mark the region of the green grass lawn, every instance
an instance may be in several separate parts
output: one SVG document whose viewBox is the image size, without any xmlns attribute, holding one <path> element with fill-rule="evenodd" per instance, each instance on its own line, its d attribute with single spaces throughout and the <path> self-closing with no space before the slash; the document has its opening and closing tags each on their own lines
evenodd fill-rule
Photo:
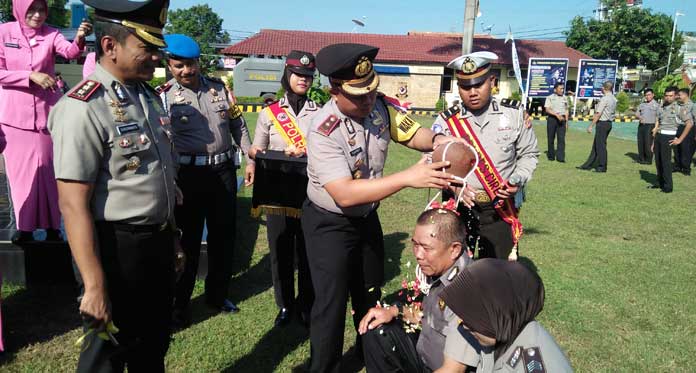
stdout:
<svg viewBox="0 0 696 373">
<path fill-rule="evenodd" d="M 590 151 L 592 136 L 573 129 L 567 135 L 567 163 L 548 162 L 543 152 L 546 148 L 544 123 L 539 122 L 535 125 L 542 153 L 539 166 L 527 190 L 527 198 L 520 216 L 526 232 L 522 239 L 520 251 L 525 260 L 537 269 L 546 285 L 546 305 L 539 319 L 566 351 L 577 372 L 633 372 L 647 369 L 660 372 L 696 372 L 696 361 L 692 358 L 696 352 L 696 263 L 694 247 L 696 231 L 696 176 L 674 175 L 674 194 L 663 194 L 645 187 L 655 180 L 655 167 L 633 163 L 636 146 L 634 142 L 610 137 L 608 173 L 600 174 L 576 170 Z M 231 283 L 230 296 L 243 310 L 237 315 L 213 315 L 201 304 L 202 283 L 198 282 L 194 296 L 194 325 L 175 334 L 167 358 L 167 369 L 174 372 L 288 372 L 302 367 L 309 357 L 308 334 L 296 324 L 280 330 L 271 328 L 276 312 L 272 291 L 265 223 L 249 218 L 250 189 L 240 193 L 236 271 Z M 57 287 L 29 290 L 17 287 L 3 286 L 5 343 L 9 351 L 0 359 L 0 370 L 14 372 L 74 371 L 79 349 L 72 344 L 79 337 L 77 311 L 72 290 Z M 406 263 L 414 259 L 408 243 L 415 219 L 426 203 L 429 193 L 424 190 L 404 190 L 384 201 L 379 209 L 385 236 L 387 254 L 385 295 L 394 292 L 407 272 Z M 392 143 L 386 173 L 392 173 L 418 161 L 419 154 Z M 355 333 L 347 322 L 345 349 L 352 347 Z M 257 115 L 251 114 L 246 117 L 254 124 Z M 433 118 L 418 118 L 423 123 L 431 123 Z"/>
</svg>

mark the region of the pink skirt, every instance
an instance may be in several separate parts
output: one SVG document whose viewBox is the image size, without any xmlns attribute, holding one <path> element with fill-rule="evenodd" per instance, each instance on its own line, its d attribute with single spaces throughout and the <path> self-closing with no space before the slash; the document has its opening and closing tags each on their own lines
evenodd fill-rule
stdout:
<svg viewBox="0 0 696 373">
<path fill-rule="evenodd" d="M 59 229 L 61 217 L 58 204 L 57 186 L 53 166 L 53 145 L 50 135 L 47 130 L 38 131 L 18 129 L 7 125 L 0 125 L 5 136 L 6 144 L 3 154 L 5 161 L 5 167 L 11 191 L 11 196 L 17 223 L 17 229 L 24 231 L 33 231 L 37 229 Z"/>
</svg>

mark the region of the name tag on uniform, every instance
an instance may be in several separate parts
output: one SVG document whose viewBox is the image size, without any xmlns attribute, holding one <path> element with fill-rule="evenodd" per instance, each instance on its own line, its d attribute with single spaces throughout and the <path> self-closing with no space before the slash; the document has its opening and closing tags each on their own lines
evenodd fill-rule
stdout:
<svg viewBox="0 0 696 373">
<path fill-rule="evenodd" d="M 139 131 L 140 127 L 137 123 L 127 123 L 129 124 L 119 125 L 116 128 L 119 135 L 123 135 L 128 133 L 135 132 Z"/>
<path fill-rule="evenodd" d="M 362 147 L 360 147 L 355 149 L 350 152 L 350 155 L 354 157 L 355 156 L 361 153 L 362 151 Z"/>
<path fill-rule="evenodd" d="M 6 47 L 14 48 L 18 49 L 20 48 L 19 44 L 15 43 L 11 43 L 5 42 L 4 45 Z"/>
</svg>

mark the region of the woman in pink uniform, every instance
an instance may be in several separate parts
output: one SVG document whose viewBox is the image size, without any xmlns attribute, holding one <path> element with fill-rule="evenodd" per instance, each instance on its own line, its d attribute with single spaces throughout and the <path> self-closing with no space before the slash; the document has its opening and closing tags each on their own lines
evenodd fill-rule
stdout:
<svg viewBox="0 0 696 373">
<path fill-rule="evenodd" d="M 43 24 L 47 17 L 47 4 L 45 0 L 13 0 L 13 14 L 16 21 L 0 25 L 0 123 L 7 143 L 4 153 L 6 168 L 17 224 L 17 230 L 12 242 L 28 241 L 33 239 L 32 232 L 37 229 L 47 229 L 47 240 L 61 240 L 57 190 L 52 163 L 52 143 L 46 124 L 49 111 L 62 95 L 56 84 L 54 67 L 56 54 L 71 59 L 78 57 L 84 48 L 85 36 L 92 31 L 92 25 L 86 22 L 81 23 L 73 43 L 68 42 L 59 31 Z"/>
</svg>

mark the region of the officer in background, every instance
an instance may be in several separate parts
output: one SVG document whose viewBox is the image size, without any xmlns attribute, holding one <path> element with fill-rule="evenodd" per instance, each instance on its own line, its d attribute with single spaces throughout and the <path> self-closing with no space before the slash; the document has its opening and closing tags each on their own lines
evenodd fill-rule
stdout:
<svg viewBox="0 0 696 373">
<path fill-rule="evenodd" d="M 655 125 L 658 110 L 660 109 L 660 105 L 654 99 L 654 93 L 652 89 L 649 88 L 645 90 L 645 101 L 640 104 L 638 108 L 638 113 L 639 125 L 637 134 L 638 156 L 638 163 L 643 164 L 651 164 L 653 155 L 651 149 L 653 140 L 652 135 L 652 130 Z"/>
<path fill-rule="evenodd" d="M 655 126 L 652 133 L 654 138 L 653 147 L 653 151 L 655 156 L 658 184 L 648 187 L 654 189 L 660 188 L 663 193 L 671 193 L 673 190 L 671 157 L 672 147 L 678 146 L 685 140 L 689 133 L 693 124 L 691 114 L 685 106 L 680 106 L 677 100 L 678 88 L 673 85 L 665 89 L 663 106 L 660 108 Z M 685 128 L 681 135 L 677 137 L 678 126 L 680 122 L 685 123 Z"/>
<path fill-rule="evenodd" d="M 301 223 L 304 231 L 307 254 L 315 295 L 310 324 L 311 356 L 310 371 L 323 373 L 340 371 L 347 300 L 350 293 L 354 313 L 353 320 L 356 328 L 368 309 L 380 299 L 383 275 L 384 246 L 382 229 L 376 210 L 380 201 L 406 187 L 425 188 L 445 188 L 453 178 L 449 174 L 437 170 L 447 166 L 446 161 L 427 165 L 420 162 L 406 170 L 382 177 L 390 139 L 417 150 L 431 151 L 433 147 L 451 140 L 419 125 L 394 107 L 398 103 L 377 93 L 379 81 L 372 64 L 379 48 L 358 44 L 333 44 L 319 51 L 316 58 L 318 70 L 330 80 L 332 98 L 317 114 L 311 124 L 308 137 L 308 175 L 307 200 L 303 205 Z"/>
<path fill-rule="evenodd" d="M 84 0 L 85 4 L 95 8 L 95 28 L 98 63 L 93 73 L 62 98 L 50 113 L 48 125 L 54 141 L 54 161 L 60 204 L 72 253 L 84 283 L 84 294 L 80 303 L 80 312 L 85 322 L 85 337 L 77 368 L 78 372 L 118 372 L 127 367 L 130 372 L 164 372 L 164 358 L 169 346 L 175 267 L 175 257 L 183 259 L 183 252 L 175 253 L 175 170 L 169 120 L 156 93 L 146 82 L 151 79 L 160 61 L 160 48 L 165 46 L 161 31 L 166 21 L 168 0 L 106 2 L 94 0 Z M 100 338 L 101 331 L 109 336 L 107 340 Z"/>
<path fill-rule="evenodd" d="M 695 144 L 693 136 L 687 134 L 683 141 L 675 149 L 674 156 L 675 164 L 672 171 L 680 172 L 686 176 L 690 176 L 691 172 L 691 161 L 693 157 Z M 678 104 L 691 115 L 695 111 L 694 106 L 690 99 L 689 89 L 685 88 L 680 88 L 678 94 Z M 677 137 L 680 137 L 683 132 L 686 131 L 686 123 L 680 120 L 677 132 Z"/>
<path fill-rule="evenodd" d="M 604 95 L 599 101 L 591 124 L 587 127 L 587 132 L 592 133 L 593 126 L 597 127 L 591 152 L 586 162 L 577 168 L 584 170 L 588 170 L 594 167 L 594 172 L 606 172 L 608 159 L 607 154 L 607 139 L 612 128 L 612 123 L 615 118 L 617 100 L 613 94 L 614 81 L 605 81 L 602 86 Z"/>
<path fill-rule="evenodd" d="M 516 244 L 512 225 L 505 221 L 501 213 L 496 209 L 494 200 L 505 204 L 517 194 L 531 178 L 538 162 L 537 138 L 531 126 L 526 125 L 519 102 L 505 99 L 499 101 L 490 95 L 496 77 L 491 71 L 491 63 L 499 58 L 492 52 L 475 52 L 456 58 L 447 65 L 455 70 L 462 105 L 453 107 L 440 114 L 432 127 L 435 132 L 453 133 L 449 127 L 448 121 L 468 121 L 486 153 L 492 162 L 492 166 L 504 181 L 494 198 L 487 193 L 481 180 L 474 173 L 466 179 L 466 190 L 462 195 L 462 204 L 459 211 L 467 226 L 467 249 L 474 251 L 478 246 L 478 258 L 491 257 L 505 259 L 515 259 L 517 254 L 513 249 Z"/>
<path fill-rule="evenodd" d="M 197 274 L 204 223 L 207 228 L 208 273 L 205 282 L 205 300 L 208 305 L 224 312 L 238 312 L 237 306 L 227 299 L 229 280 L 231 276 L 236 228 L 236 197 L 237 191 L 236 170 L 239 165 L 238 143 L 247 154 L 250 142 L 247 126 L 239 110 L 233 103 L 222 81 L 201 75 L 199 64 L 200 49 L 197 43 L 189 37 L 181 34 L 165 35 L 167 46 L 165 50 L 168 68 L 174 78 L 158 88 L 170 115 L 179 165 L 178 184 L 183 194 L 183 204 L 176 209 L 177 222 L 184 233 L 181 242 L 187 257 L 185 269 L 177 283 L 173 318 L 176 327 L 186 327 L 191 319 L 190 300 Z M 253 177 L 254 165 L 252 160 L 247 159 L 245 178 L 249 183 Z"/>
<path fill-rule="evenodd" d="M 544 105 L 547 115 L 547 135 L 548 145 L 547 156 L 550 161 L 556 160 L 561 163 L 565 163 L 565 137 L 568 126 L 569 110 L 568 100 L 564 95 L 565 83 L 559 82 L 554 84 L 554 93 L 547 97 Z M 557 137 L 557 152 L 554 148 L 554 143 Z"/>
</svg>

